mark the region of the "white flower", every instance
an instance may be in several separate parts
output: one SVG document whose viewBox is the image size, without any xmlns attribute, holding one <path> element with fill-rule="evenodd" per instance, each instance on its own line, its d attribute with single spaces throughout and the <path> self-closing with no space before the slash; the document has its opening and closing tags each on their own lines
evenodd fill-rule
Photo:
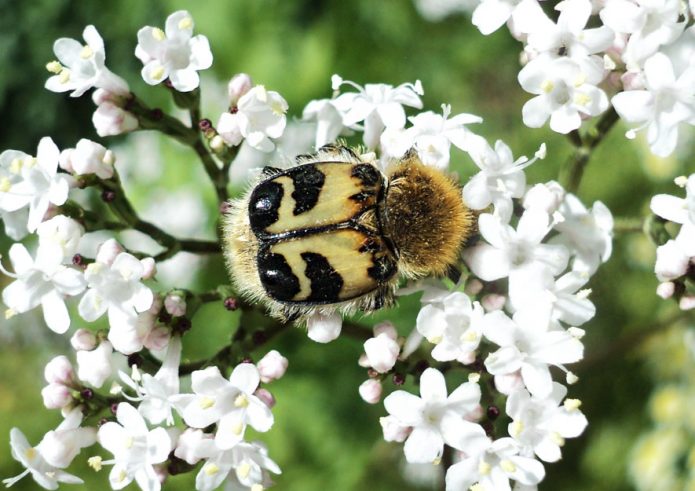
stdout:
<svg viewBox="0 0 695 491">
<path fill-rule="evenodd" d="M 391 416 L 395 417 L 398 424 L 413 428 L 405 443 L 404 450 L 407 461 L 411 463 L 433 463 L 441 458 L 444 444 L 460 450 L 465 451 L 479 443 L 481 439 L 486 439 L 484 430 L 478 425 L 465 420 L 464 417 L 475 410 L 479 404 L 481 393 L 478 385 L 470 382 L 462 384 L 448 396 L 444 376 L 435 368 L 427 368 L 420 378 L 420 398 L 403 390 L 395 391 L 384 400 L 384 406 Z"/>
<path fill-rule="evenodd" d="M 78 378 L 96 388 L 100 388 L 104 383 L 114 372 L 114 354 L 112 344 L 108 341 L 103 341 L 94 349 L 90 351 L 83 350 L 77 351 L 76 356 L 78 367 Z"/>
<path fill-rule="evenodd" d="M 339 135 L 343 133 L 344 129 L 342 116 L 331 99 L 322 99 L 320 100 L 313 100 L 309 102 L 303 110 L 302 119 L 306 121 L 316 121 L 316 126 L 315 148 L 319 148 L 326 144 L 335 142 Z"/>
<path fill-rule="evenodd" d="M 482 0 L 473 13 L 472 22 L 480 31 L 483 35 L 489 35 L 504 25 L 511 17 L 516 24 L 516 18 L 520 13 L 528 10 L 534 6 L 539 9 L 536 0 Z"/>
<path fill-rule="evenodd" d="M 60 167 L 72 173 L 80 175 L 87 174 L 93 174 L 102 179 L 108 179 L 113 177 L 114 171 L 115 156 L 112 151 L 107 149 L 102 145 L 87 139 L 80 139 L 75 148 L 63 150 L 60 156 Z"/>
<path fill-rule="evenodd" d="M 622 58 L 630 70 L 655 53 L 662 45 L 671 43 L 680 36 L 687 22 L 678 22 L 680 13 L 680 0 L 659 0 L 655 1 L 645 0 L 608 0 L 599 15 L 603 23 L 619 33 L 630 34 Z"/>
<path fill-rule="evenodd" d="M 118 245 L 115 240 L 111 239 L 100 246 L 94 263 L 89 264 L 84 272 L 89 288 L 79 303 L 78 309 L 81 316 L 88 322 L 92 322 L 108 312 L 109 324 L 112 330 L 120 330 L 132 328 L 137 320 L 137 313 L 143 312 L 150 308 L 153 302 L 153 292 L 140 282 L 146 270 L 142 262 L 127 252 L 119 252 L 114 258 L 112 249 Z"/>
<path fill-rule="evenodd" d="M 364 131 L 363 140 L 368 149 L 374 149 L 378 145 L 380 136 L 385 128 L 403 128 L 406 120 L 404 105 L 419 109 L 423 107 L 420 97 L 423 93 L 421 84 L 418 80 L 414 84 L 405 83 L 396 87 L 386 84 L 367 84 L 363 87 L 351 81 L 345 81 L 337 75 L 332 76 L 332 88 L 338 91 L 341 85 L 350 85 L 359 91 L 341 94 L 332 101 L 343 117 L 343 124 L 348 127 L 357 128 L 357 124 L 364 121 Z"/>
<path fill-rule="evenodd" d="M 60 264 L 60 257 L 48 257 L 44 254 L 38 254 L 35 261 L 22 244 L 16 243 L 10 248 L 9 255 L 15 274 L 10 273 L 0 266 L 0 270 L 16 279 L 2 291 L 2 298 L 12 314 L 26 312 L 41 305 L 47 326 L 52 330 L 62 334 L 68 330 L 70 323 L 70 317 L 63 297 L 79 295 L 85 288 L 85 281 L 83 275 L 78 271 L 67 267 Z"/>
<path fill-rule="evenodd" d="M 167 353 L 160 368 L 154 376 L 147 373 L 141 374 L 141 385 L 121 371 L 120 376 L 124 383 L 136 391 L 137 397 L 131 399 L 126 395 L 129 399 L 140 402 L 138 410 L 151 424 L 158 425 L 165 421 L 168 426 L 175 424 L 172 412 L 179 390 L 179 378 L 178 374 L 181 356 L 182 345 L 180 336 L 173 336 L 169 341 Z"/>
<path fill-rule="evenodd" d="M 540 308 L 551 308 L 551 318 L 556 321 L 562 321 L 572 326 L 580 326 L 595 316 L 596 309 L 592 302 L 587 298 L 591 291 L 590 289 L 579 290 L 586 284 L 590 277 L 586 272 L 572 271 L 560 277 L 556 280 L 548 270 L 544 269 L 538 270 L 532 269 L 524 272 L 524 280 L 518 282 L 513 289 L 510 288 L 509 296 L 511 305 L 515 310 L 523 309 L 534 304 Z"/>
<path fill-rule="evenodd" d="M 234 469 L 234 473 L 229 478 L 227 489 L 236 491 L 246 489 L 264 489 L 272 484 L 268 471 L 278 474 L 282 472 L 275 462 L 267 456 L 267 450 L 258 442 L 241 442 L 230 449 L 222 451 L 218 449 L 216 454 L 207 460 L 196 477 L 196 491 L 211 491 L 219 486 Z"/>
<path fill-rule="evenodd" d="M 55 92 L 61 92 L 72 91 L 71 96 L 77 98 L 93 87 L 106 89 L 116 93 L 125 94 L 129 92 L 128 84 L 121 78 L 109 71 L 105 66 L 105 52 L 103 40 L 94 26 L 90 25 L 83 30 L 83 37 L 87 44 L 83 45 L 76 40 L 68 38 L 61 38 L 55 41 L 52 49 L 59 61 L 50 62 L 47 66 L 48 70 L 55 74 L 48 79 L 45 84 L 46 89 Z"/>
<path fill-rule="evenodd" d="M 483 139 L 481 138 L 467 151 L 480 170 L 463 188 L 463 198 L 468 207 L 478 210 L 484 209 L 493 203 L 495 207 L 495 214 L 501 217 L 503 221 L 508 221 L 512 215 L 513 207 L 512 198 L 520 198 L 524 192 L 526 180 L 523 170 L 537 160 L 545 157 L 545 144 L 542 144 L 532 160 L 524 156 L 514 160 L 510 149 L 502 140 L 497 140 L 494 149 Z"/>
<path fill-rule="evenodd" d="M 38 225 L 36 232 L 39 238 L 39 254 L 53 261 L 65 264 L 72 262 L 72 259 L 77 252 L 79 243 L 81 238 L 84 233 L 84 229 L 78 222 L 71 218 L 62 215 L 58 215 Z"/>
<path fill-rule="evenodd" d="M 446 475 L 446 491 L 453 491 L 466 490 L 470 488 L 494 491 L 511 490 L 509 479 L 523 485 L 534 486 L 540 482 L 545 476 L 545 471 L 543 465 L 534 459 L 519 455 L 522 447 L 511 438 L 502 438 L 493 442 L 487 438 L 484 444 L 472 449 L 466 449 L 466 456 L 460 461 L 449 468 Z"/>
<path fill-rule="evenodd" d="M 227 86 L 227 91 L 229 98 L 230 107 L 236 106 L 240 98 L 248 92 L 253 87 L 253 83 L 250 75 L 243 73 L 238 73 L 231 78 Z"/>
<path fill-rule="evenodd" d="M 364 350 L 366 354 L 369 365 L 379 373 L 386 373 L 394 366 L 400 352 L 400 348 L 396 340 L 385 331 L 373 337 L 364 342 Z"/>
<path fill-rule="evenodd" d="M 383 391 L 383 387 L 379 379 L 367 379 L 359 386 L 358 391 L 362 399 L 369 404 L 377 404 L 381 400 L 381 396 Z"/>
<path fill-rule="evenodd" d="M 122 97 L 102 89 L 98 89 L 93 94 L 92 98 L 97 107 L 92 118 L 92 122 L 98 135 L 102 137 L 117 135 L 135 130 L 139 125 L 137 118 L 131 113 L 122 108 Z"/>
<path fill-rule="evenodd" d="M 317 312 L 309 317 L 307 320 L 307 333 L 309 338 L 316 342 L 323 343 L 327 343 L 336 339 L 340 334 L 342 327 L 342 318 L 338 313 L 334 313 L 327 315 Z"/>
<path fill-rule="evenodd" d="M 199 86 L 199 76 L 197 72 L 209 68 L 212 64 L 212 56 L 208 40 L 205 36 L 201 35 L 192 36 L 194 25 L 193 19 L 187 11 L 180 10 L 168 16 L 166 22 L 164 32 L 159 28 L 148 26 L 141 28 L 137 33 L 138 43 L 135 50 L 135 55 L 144 65 L 141 74 L 145 82 L 151 85 L 157 85 L 168 78 L 175 90 L 182 92 L 190 92 Z"/>
<path fill-rule="evenodd" d="M 143 491 L 159 491 L 162 486 L 153 466 L 167 460 L 169 452 L 174 448 L 171 439 L 167 431 L 160 427 L 149 431 L 143 418 L 134 407 L 127 403 L 119 403 L 116 413 L 117 422 L 107 422 L 99 428 L 97 436 L 99 444 L 114 455 L 114 460 L 102 462 L 106 464 L 113 464 L 109 479 L 112 488 L 117 490 L 125 487 L 134 479 Z"/>
<path fill-rule="evenodd" d="M 271 350 L 257 363 L 257 367 L 260 376 L 260 380 L 264 383 L 268 383 L 272 381 L 277 380 L 283 377 L 288 367 L 288 360 L 276 350 Z"/>
<path fill-rule="evenodd" d="M 525 389 L 515 390 L 506 401 L 506 413 L 513 419 L 508 428 L 509 434 L 523 446 L 532 448 L 534 453 L 542 460 L 548 462 L 557 462 L 561 457 L 561 448 L 564 444 L 566 438 L 576 438 L 583 432 L 587 425 L 587 419 L 579 409 L 580 401 L 573 399 L 566 399 L 564 405 L 560 405 L 567 394 L 567 388 L 560 384 L 553 382 L 553 390 L 547 398 L 532 397 Z"/>
<path fill-rule="evenodd" d="M 655 273 L 657 277 L 660 281 L 666 281 L 678 278 L 686 274 L 690 264 L 691 257 L 684 249 L 679 241 L 674 240 L 670 240 L 658 247 L 656 252 Z"/>
<path fill-rule="evenodd" d="M 60 482 L 71 484 L 82 484 L 83 482 L 80 478 L 48 464 L 36 447 L 31 447 L 22 432 L 17 428 L 12 428 L 10 432 L 10 443 L 13 458 L 22 464 L 27 469 L 14 478 L 5 479 L 1 482 L 8 488 L 30 473 L 37 484 L 46 489 L 53 490 L 58 489 Z"/>
<path fill-rule="evenodd" d="M 228 381 L 223 377 L 216 366 L 193 372 L 191 377 L 193 394 L 184 394 L 172 398 L 187 425 L 196 428 L 204 428 L 214 423 L 218 424 L 215 440 L 217 446 L 222 449 L 229 449 L 242 440 L 247 424 L 260 432 L 267 432 L 275 421 L 269 409 L 254 393 L 260 383 L 260 376 L 256 367 L 249 363 L 243 363 L 235 367 Z"/>
<path fill-rule="evenodd" d="M 206 433 L 199 429 L 187 428 L 178 438 L 174 452 L 175 456 L 185 461 L 191 465 L 194 465 L 202 459 L 211 457 L 219 452 L 214 443 L 214 435 Z"/>
<path fill-rule="evenodd" d="M 561 185 L 555 181 L 548 181 L 550 182 L 536 184 L 526 191 L 523 200 L 523 208 L 528 209 L 535 208 L 545 212 L 549 215 L 553 215 L 558 209 L 564 199 L 565 191 Z"/>
<path fill-rule="evenodd" d="M 68 197 L 69 188 L 73 181 L 70 176 L 58 172 L 59 150 L 50 137 L 44 137 L 39 142 L 36 159 L 26 156 L 22 158 L 19 154 L 8 154 L 11 159 L 8 163 L 7 158 L 0 161 L 0 165 L 6 164 L 11 177 L 0 175 L 0 207 L 7 212 L 13 212 L 28 206 L 29 212 L 27 226 L 28 232 L 34 232 L 48 210 L 50 203 L 59 206 L 64 204 Z"/>
<path fill-rule="evenodd" d="M 56 429 L 48 432 L 43 438 L 36 448 L 48 464 L 61 469 L 68 467 L 73 460 L 80 452 L 82 448 L 93 445 L 96 441 L 96 429 L 92 427 L 80 427 L 83 419 L 82 408 L 77 407 L 73 409 L 65 415 L 64 419 Z"/>
<path fill-rule="evenodd" d="M 61 355 L 54 358 L 47 364 L 44 370 L 44 377 L 49 384 L 43 388 L 41 392 L 45 407 L 50 409 L 69 408 L 73 401 L 71 392 L 75 386 L 74 374 L 72 366 L 67 357 Z"/>
<path fill-rule="evenodd" d="M 548 52 L 554 55 L 568 56 L 581 64 L 588 62 L 587 57 L 605 50 L 613 45 L 614 33 L 608 26 L 585 29 L 592 13 L 592 4 L 590 0 L 564 0 L 554 7 L 560 12 L 556 24 L 544 14 L 542 19 L 529 34 L 527 40 L 528 46 L 540 53 Z"/>
<path fill-rule="evenodd" d="M 244 94 L 239 100 L 235 113 L 226 112 L 221 115 L 217 125 L 217 130 L 228 145 L 238 146 L 244 138 L 249 145 L 258 150 L 268 153 L 275 149 L 275 144 L 271 139 L 280 138 L 285 130 L 288 105 L 284 98 L 277 92 L 266 90 L 264 86 L 258 85 Z"/>
<path fill-rule="evenodd" d="M 412 431 L 412 427 L 401 424 L 397 418 L 393 416 L 380 417 L 379 421 L 382 428 L 384 440 L 388 442 L 396 442 L 403 443 Z"/>
<path fill-rule="evenodd" d="M 546 55 L 541 55 L 530 62 L 520 71 L 518 78 L 523 90 L 538 95 L 525 103 L 522 109 L 523 123 L 532 128 L 540 128 L 550 117 L 550 126 L 553 131 L 565 134 L 580 127 L 583 116 L 595 116 L 608 109 L 608 100 L 606 94 L 596 86 L 604 78 L 600 70 L 588 69 L 567 57 L 556 58 Z"/>
<path fill-rule="evenodd" d="M 526 210 L 521 217 L 516 230 L 504 223 L 496 216 L 489 214 L 482 214 L 479 218 L 479 229 L 482 236 L 488 243 L 481 243 L 464 251 L 464 258 L 474 274 L 486 282 L 509 276 L 511 284 L 517 281 L 517 276 L 525 268 L 548 268 L 555 276 L 566 269 L 569 257 L 569 251 L 562 245 L 541 244 L 541 242 L 550 229 L 550 219 L 546 213 L 536 210 Z"/>
<path fill-rule="evenodd" d="M 691 66 L 679 75 L 675 73 L 670 59 L 662 53 L 658 53 L 647 59 L 644 66 L 645 90 L 631 90 L 619 93 L 612 98 L 612 103 L 621 118 L 630 123 L 641 124 L 638 128 L 630 130 L 627 134 L 628 138 L 633 138 L 637 131 L 647 127 L 647 139 L 653 154 L 664 157 L 670 155 L 675 148 L 678 140 L 678 125 L 682 123 L 695 124 L 695 99 L 692 88 L 695 84 L 695 67 Z"/>
<path fill-rule="evenodd" d="M 549 366 L 556 366 L 564 369 L 563 364 L 578 362 L 583 356 L 583 345 L 575 336 L 563 330 L 550 330 L 550 309 L 530 308 L 515 312 L 513 320 L 501 311 L 492 312 L 485 317 L 483 331 L 486 338 L 501 347 L 487 357 L 484 364 L 492 375 L 509 375 L 519 370 L 524 383 L 532 395 L 543 398 L 548 396 L 552 390 L 552 380 Z"/>
<path fill-rule="evenodd" d="M 653 197 L 650 204 L 651 210 L 657 215 L 667 220 L 680 224 L 685 224 L 688 222 L 695 224 L 695 173 L 689 176 L 687 180 L 683 177 L 676 178 L 678 183 L 682 183 L 686 190 L 686 198 L 680 198 L 670 195 L 664 194 L 660 194 Z"/>
<path fill-rule="evenodd" d="M 482 338 L 482 328 L 480 322 L 484 314 L 483 307 L 477 302 L 472 304 L 468 296 L 461 292 L 445 292 L 445 296 L 429 300 L 425 294 L 421 301 L 425 304 L 417 315 L 416 328 L 429 342 L 435 344 L 431 354 L 434 359 L 440 361 L 448 361 L 455 360 L 466 364 L 474 361 L 476 351 Z"/>
<path fill-rule="evenodd" d="M 613 219 L 611 212 L 602 202 L 596 201 L 589 211 L 574 194 L 567 194 L 558 211 L 562 219 L 558 220 L 554 227 L 561 234 L 551 239 L 552 243 L 561 244 L 567 247 L 575 258 L 572 265 L 573 270 L 590 274 L 594 274 L 600 264 L 605 262 L 610 258 L 612 251 Z"/>
<path fill-rule="evenodd" d="M 433 166 L 442 169 L 448 168 L 450 157 L 450 148 L 452 144 L 461 150 L 468 151 L 477 139 L 481 139 L 463 125 L 482 122 L 482 118 L 471 114 L 461 113 L 449 118 L 451 111 L 451 105 L 442 104 L 442 115 L 429 111 L 408 118 L 412 126 L 406 130 L 408 141 L 412 141 L 412 145 L 417 150 L 419 158 L 424 164 Z M 403 155 L 395 155 L 391 154 L 397 158 Z"/>
</svg>

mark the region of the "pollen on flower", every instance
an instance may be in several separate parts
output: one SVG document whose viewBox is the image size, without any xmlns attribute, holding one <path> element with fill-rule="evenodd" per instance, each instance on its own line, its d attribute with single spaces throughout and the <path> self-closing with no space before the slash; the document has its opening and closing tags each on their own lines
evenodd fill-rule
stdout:
<svg viewBox="0 0 695 491">
<path fill-rule="evenodd" d="M 674 179 L 674 183 L 679 187 L 684 188 L 687 184 L 688 180 L 687 176 L 682 175 L 680 176 L 679 176 Z"/>
<path fill-rule="evenodd" d="M 478 373 L 472 373 L 468 375 L 468 382 L 474 383 L 478 383 L 480 380 L 480 374 Z"/>
<path fill-rule="evenodd" d="M 478 471 L 480 475 L 486 475 L 490 473 L 492 469 L 491 465 L 485 461 L 484 460 L 479 463 L 478 467 Z"/>
<path fill-rule="evenodd" d="M 37 453 L 35 448 L 33 447 L 29 447 L 31 448 L 26 449 L 24 453 L 25 453 L 25 457 L 29 460 L 33 460 L 36 456 Z"/>
<path fill-rule="evenodd" d="M 167 38 L 163 30 L 159 28 L 153 28 L 152 31 L 152 36 L 155 40 L 160 41 L 162 41 Z"/>
<path fill-rule="evenodd" d="M 565 440 L 560 434 L 556 432 L 551 432 L 551 437 L 554 443 L 560 447 L 564 446 L 565 442 Z"/>
<path fill-rule="evenodd" d="M 115 162 L 115 157 L 114 153 L 110 150 L 108 150 L 104 153 L 104 157 L 102 158 L 102 162 L 107 165 L 113 165 Z"/>
<path fill-rule="evenodd" d="M 242 479 L 244 479 L 249 476 L 251 469 L 251 465 L 246 462 L 244 462 L 237 466 L 236 471 L 237 475 Z"/>
<path fill-rule="evenodd" d="M 232 433 L 236 435 L 240 435 L 243 431 L 244 427 L 242 422 L 236 422 L 231 428 Z"/>
<path fill-rule="evenodd" d="M 47 71 L 54 74 L 58 74 L 62 71 L 63 67 L 58 61 L 54 60 L 49 62 L 45 65 Z"/>
<path fill-rule="evenodd" d="M 102 457 L 98 456 L 92 456 L 87 460 L 89 467 L 91 467 L 94 471 L 99 472 L 102 468 L 102 461 L 103 461 Z"/>
<path fill-rule="evenodd" d="M 125 481 L 125 480 L 127 477 L 127 473 L 123 470 L 122 469 L 116 479 L 116 481 L 120 483 L 121 482 Z"/>
<path fill-rule="evenodd" d="M 524 425 L 522 421 L 520 420 L 516 420 L 518 421 L 514 421 L 511 425 L 510 432 L 511 436 L 516 438 L 520 436 L 524 429 Z"/>
<path fill-rule="evenodd" d="M 588 288 L 587 289 L 583 289 L 581 290 L 577 293 L 577 297 L 580 299 L 586 299 L 591 295 L 592 291 L 592 289 Z"/>
<path fill-rule="evenodd" d="M 10 164 L 9 169 L 12 174 L 18 174 L 21 172 L 23 165 L 22 159 L 18 158 L 16 158 L 12 160 Z"/>
<path fill-rule="evenodd" d="M 579 87 L 585 84 L 587 80 L 587 78 L 586 74 L 582 73 L 580 73 L 576 78 L 574 81 L 574 85 L 575 87 Z"/>
<path fill-rule="evenodd" d="M 577 399 L 566 399 L 563 404 L 565 408 L 569 411 L 573 411 L 578 409 L 581 405 L 582 404 L 581 400 Z"/>
<path fill-rule="evenodd" d="M 150 71 L 150 73 L 151 77 L 155 80 L 160 80 L 162 79 L 165 72 L 164 68 L 160 66 L 158 66 Z"/>
<path fill-rule="evenodd" d="M 86 59 L 90 58 L 93 54 L 93 50 L 87 45 L 85 45 L 81 50 L 79 54 L 80 58 L 85 59 Z"/>
<path fill-rule="evenodd" d="M 440 456 L 438 456 L 433 460 L 432 464 L 436 466 L 441 464 L 442 460 Z"/>
<path fill-rule="evenodd" d="M 433 344 L 438 344 L 443 340 L 443 336 L 439 335 L 435 336 L 432 336 L 427 338 L 428 342 L 432 343 Z"/>
<path fill-rule="evenodd" d="M 215 464 L 213 463 L 209 463 L 205 465 L 204 470 L 205 474 L 209 476 L 212 476 L 216 474 L 220 471 L 219 467 Z"/>
<path fill-rule="evenodd" d="M 189 17 L 185 17 L 180 20 L 178 24 L 178 28 L 183 30 L 191 28 L 193 26 L 193 22 L 191 18 Z"/>
<path fill-rule="evenodd" d="M 591 101 L 591 97 L 586 94 L 581 93 L 577 93 L 576 95 L 575 93 L 574 100 L 575 104 L 582 106 L 587 106 Z"/>
<path fill-rule="evenodd" d="M 234 404 L 236 407 L 243 408 L 248 407 L 249 403 L 248 399 L 246 395 L 243 393 L 236 397 Z"/>
<path fill-rule="evenodd" d="M 516 465 L 512 462 L 509 460 L 505 460 L 500 461 L 500 466 L 505 472 L 510 473 L 514 473 L 517 469 Z"/>
<path fill-rule="evenodd" d="M 200 399 L 199 405 L 201 409 L 208 409 L 214 406 L 215 404 L 215 400 L 211 398 L 207 397 L 204 397 Z"/>
<path fill-rule="evenodd" d="M 461 336 L 462 341 L 467 342 L 474 342 L 478 340 L 478 333 L 474 331 L 470 330 L 469 330 Z"/>
<path fill-rule="evenodd" d="M 59 78 L 59 82 L 62 84 L 66 84 L 70 79 L 71 73 L 69 69 L 65 68 L 64 68 L 60 71 Z"/>
<path fill-rule="evenodd" d="M 567 372 L 566 377 L 566 381 L 569 385 L 573 385 L 579 381 L 579 377 L 575 374 L 572 372 Z"/>
<path fill-rule="evenodd" d="M 9 179 L 7 177 L 3 177 L 0 181 L 0 192 L 7 192 L 9 191 L 11 187 L 11 183 Z"/>
<path fill-rule="evenodd" d="M 554 87 L 554 86 L 553 82 L 549 80 L 545 80 L 541 85 L 541 90 L 546 93 L 549 93 L 553 91 Z"/>
<path fill-rule="evenodd" d="M 125 448 L 129 449 L 133 447 L 134 442 L 133 437 L 130 436 L 126 438 L 124 444 Z"/>
</svg>

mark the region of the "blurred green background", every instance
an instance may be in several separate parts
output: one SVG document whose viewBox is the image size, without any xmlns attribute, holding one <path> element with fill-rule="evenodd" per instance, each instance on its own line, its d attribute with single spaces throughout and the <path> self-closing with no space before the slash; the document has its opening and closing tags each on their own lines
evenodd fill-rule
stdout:
<svg viewBox="0 0 695 491">
<path fill-rule="evenodd" d="M 548 157 L 527 169 L 529 184 L 556 178 L 561 164 L 571 152 L 570 142 L 546 129 L 534 130 L 522 126 L 521 107 L 527 98 L 516 81 L 520 45 L 503 29 L 486 38 L 462 14 L 434 23 L 424 20 L 408 0 L 221 0 L 144 2 L 139 0 L 105 2 L 56 0 L 0 1 L 0 115 L 0 149 L 17 149 L 33 154 L 40 137 L 50 135 L 61 148 L 72 147 L 81 137 L 96 139 L 115 149 L 129 195 L 139 211 L 171 232 L 214 238 L 215 198 L 193 153 L 174 143 L 146 133 L 100 141 L 91 126 L 92 103 L 89 97 L 74 99 L 44 90 L 45 64 L 53 58 L 52 43 L 58 37 L 80 38 L 84 25 L 94 24 L 105 39 L 108 68 L 127 79 L 133 91 L 152 105 L 171 108 L 167 90 L 147 86 L 139 76 L 141 64 L 133 55 L 137 30 L 144 25 L 162 26 L 168 13 L 187 8 L 196 20 L 196 31 L 209 37 L 215 61 L 203 82 L 204 114 L 215 122 L 227 104 L 224 85 L 233 74 L 242 71 L 288 99 L 290 118 L 297 118 L 309 100 L 330 97 L 330 76 L 335 73 L 358 83 L 423 81 L 425 108 L 439 112 L 441 103 L 451 103 L 454 114 L 470 111 L 486 120 L 472 129 L 491 140 L 504 139 L 517 155 L 532 155 L 543 141 L 548 145 Z M 654 246 L 641 234 L 616 234 L 613 257 L 591 281 L 598 314 L 586 327 L 586 361 L 574 368 L 581 380 L 569 393 L 581 399 L 590 424 L 583 437 L 567 442 L 561 463 L 546 466 L 548 474 L 540 489 L 618 491 L 639 488 L 654 490 L 695 489 L 687 479 L 695 459 L 689 452 L 693 442 L 693 355 L 687 352 L 682 334 L 694 321 L 663 322 L 678 317 L 678 308 L 654 295 L 657 282 L 653 274 Z M 269 387 L 277 399 L 275 428 L 261 437 L 284 472 L 276 480 L 278 490 L 430 489 L 437 478 L 430 468 L 405 468 L 400 445 L 383 443 L 378 418 L 384 414 L 383 405 L 369 406 L 360 400 L 356 388 L 367 376 L 357 363 L 362 343 L 344 336 L 329 345 L 314 344 L 299 329 L 288 329 L 273 345 L 291 360 L 287 376 Z M 60 415 L 41 406 L 42 368 L 52 356 L 70 352 L 67 338 L 51 334 L 37 313 L 0 321 L 0 436 L 0 478 L 11 477 L 22 469 L 9 455 L 9 429 L 17 425 L 33 444 L 60 421 Z M 643 140 L 628 141 L 619 125 L 595 152 L 578 194 L 587 205 L 601 199 L 619 217 L 645 216 L 650 196 L 660 192 L 678 193 L 672 182 L 674 176 L 695 171 L 693 138 L 685 138 L 677 154 L 667 160 L 650 157 Z M 216 305 L 201 310 L 185 340 L 185 356 L 193 360 L 213 353 L 224 344 L 239 320 Z M 187 286 L 203 290 L 228 281 L 219 260 L 193 262 L 195 275 L 181 265 L 167 272 L 164 287 Z M 399 309 L 377 315 L 394 321 L 402 335 L 412 330 L 419 305 L 418 294 L 402 299 Z M 86 449 L 70 468 L 87 482 L 73 489 L 107 489 L 107 470 L 95 475 L 84 463 L 95 449 Z M 456 149 L 451 161 L 464 180 L 476 172 L 473 163 Z M 166 489 L 191 490 L 194 473 L 171 478 Z M 167 209 L 184 200 L 192 216 L 184 217 Z M 37 489 L 32 480 L 23 479 L 16 489 Z M 0 251 L 6 253 L 11 241 L 0 234 Z M 453 374 L 450 387 L 465 375 Z M 75 317 L 73 328 L 85 324 Z"/>
</svg>

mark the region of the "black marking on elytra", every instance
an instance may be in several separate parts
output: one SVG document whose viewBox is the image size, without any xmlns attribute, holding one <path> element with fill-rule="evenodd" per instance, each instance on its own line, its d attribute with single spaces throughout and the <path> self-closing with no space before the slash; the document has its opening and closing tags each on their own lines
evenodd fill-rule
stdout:
<svg viewBox="0 0 695 491">
<path fill-rule="evenodd" d="M 378 184 L 381 180 L 381 176 L 378 170 L 373 166 L 369 164 L 358 164 L 353 167 L 351 174 L 351 176 L 360 179 L 363 185 L 368 186 L 374 186 Z"/>
<path fill-rule="evenodd" d="M 279 208 L 283 199 L 284 191 L 283 186 L 276 182 L 270 180 L 261 183 L 255 188 L 251 195 L 249 202 L 249 219 L 251 228 L 256 235 L 262 234 L 266 228 L 276 222 L 279 217 Z"/>
<path fill-rule="evenodd" d="M 389 256 L 384 255 L 374 259 L 374 265 L 368 269 L 369 276 L 379 282 L 384 282 L 390 279 L 397 271 L 397 265 Z"/>
<path fill-rule="evenodd" d="M 326 257 L 317 253 L 305 252 L 300 254 L 306 264 L 305 275 L 311 282 L 311 292 L 307 300 L 309 302 L 331 303 L 339 301 L 339 295 L 344 283 L 342 276 L 331 266 Z"/>
<path fill-rule="evenodd" d="M 367 252 L 372 253 L 379 251 L 381 248 L 379 243 L 374 238 L 370 237 L 364 241 L 362 245 L 359 249 L 359 252 L 363 253 Z"/>
<path fill-rule="evenodd" d="M 358 202 L 363 202 L 374 196 L 375 193 L 372 191 L 361 191 L 361 192 L 354 194 L 349 197 L 350 200 Z"/>
<path fill-rule="evenodd" d="M 318 201 L 320 193 L 325 182 L 325 175 L 313 164 L 305 164 L 294 169 L 289 174 L 293 181 L 294 189 L 292 196 L 295 202 L 293 213 L 295 216 L 312 209 Z"/>
<path fill-rule="evenodd" d="M 293 272 L 292 269 L 282 254 L 271 253 L 267 247 L 260 250 L 257 259 L 257 264 L 261 282 L 265 290 L 271 298 L 280 301 L 290 302 L 300 290 L 299 280 Z"/>
</svg>

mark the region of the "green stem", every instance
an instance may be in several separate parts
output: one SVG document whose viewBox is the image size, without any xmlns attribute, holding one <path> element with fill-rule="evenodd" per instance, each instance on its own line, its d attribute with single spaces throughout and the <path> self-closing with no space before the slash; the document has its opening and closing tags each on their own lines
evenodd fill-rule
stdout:
<svg viewBox="0 0 695 491">
<path fill-rule="evenodd" d="M 588 131 L 583 139 L 578 133 L 570 137 L 577 148 L 565 164 L 560 173 L 560 182 L 568 192 L 575 193 L 579 187 L 585 169 L 596 146 L 604 139 L 608 132 L 615 124 L 620 117 L 612 106 L 605 112 L 594 128 Z"/>
<path fill-rule="evenodd" d="M 613 230 L 617 233 L 638 233 L 645 232 L 645 221 L 643 218 L 635 217 L 614 217 L 614 226 Z"/>
</svg>

